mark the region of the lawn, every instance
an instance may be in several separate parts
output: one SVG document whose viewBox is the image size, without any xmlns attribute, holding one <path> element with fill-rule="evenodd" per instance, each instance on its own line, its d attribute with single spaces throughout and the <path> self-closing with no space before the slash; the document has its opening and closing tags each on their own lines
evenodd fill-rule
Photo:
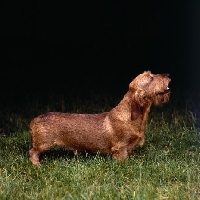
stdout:
<svg viewBox="0 0 200 200">
<path fill-rule="evenodd" d="M 115 105 L 118 103 L 120 98 L 115 98 L 111 96 L 100 96 L 92 94 L 84 98 L 71 96 L 66 97 L 62 96 L 52 96 L 40 99 L 39 97 L 25 98 L 21 101 L 10 99 L 0 105 L 0 159 L 0 199 L 42 199 L 46 200 L 76 199 L 139 199 L 143 200 L 148 199 L 179 199 L 200 200 L 200 132 L 197 121 L 199 120 L 197 110 L 192 109 L 194 103 L 187 100 L 180 104 L 179 100 L 173 98 L 166 105 L 159 107 L 152 107 L 148 120 L 145 134 L 146 138 L 144 146 L 136 150 L 135 155 L 131 156 L 123 162 L 119 162 L 112 160 L 109 156 L 93 155 L 88 154 L 79 156 L 74 156 L 62 148 L 54 148 L 42 154 L 40 167 L 33 166 L 28 159 L 28 151 L 30 147 L 30 136 L 28 130 L 28 124 L 32 118 L 42 113 L 49 111 L 77 112 L 86 113 L 96 113 L 110 110 Z"/>
</svg>

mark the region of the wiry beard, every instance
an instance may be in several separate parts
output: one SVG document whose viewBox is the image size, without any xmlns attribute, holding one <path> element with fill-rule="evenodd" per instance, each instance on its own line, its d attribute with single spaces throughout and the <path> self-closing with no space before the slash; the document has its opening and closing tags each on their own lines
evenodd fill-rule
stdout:
<svg viewBox="0 0 200 200">
<path fill-rule="evenodd" d="M 160 105 L 169 101 L 170 96 L 170 92 L 166 92 L 168 93 L 159 94 L 155 94 L 155 97 L 152 98 L 152 103 L 155 105 Z"/>
</svg>

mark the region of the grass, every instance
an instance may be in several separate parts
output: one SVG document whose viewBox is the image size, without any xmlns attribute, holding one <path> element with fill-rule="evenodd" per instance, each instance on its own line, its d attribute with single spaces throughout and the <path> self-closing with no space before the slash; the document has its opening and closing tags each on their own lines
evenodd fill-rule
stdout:
<svg viewBox="0 0 200 200">
<path fill-rule="evenodd" d="M 44 153 L 41 157 L 42 167 L 36 167 L 31 164 L 28 159 L 28 151 L 30 147 L 30 139 L 28 131 L 28 125 L 31 119 L 39 114 L 49 111 L 60 111 L 96 113 L 109 110 L 119 102 L 113 98 L 94 96 L 85 98 L 61 97 L 52 96 L 49 98 L 31 101 L 27 99 L 17 104 L 13 105 L 11 100 L 1 105 L 0 118 L 0 127 L 2 128 L 0 140 L 0 199 L 51 199 L 55 200 L 68 199 L 135 199 L 139 200 L 152 199 L 183 199 L 196 200 L 200 199 L 200 132 L 197 124 L 198 116 L 190 110 L 190 105 L 186 103 L 182 105 L 172 99 L 169 103 L 161 107 L 153 107 L 149 117 L 146 129 L 146 141 L 144 147 L 137 149 L 135 155 L 130 157 L 123 162 L 119 162 L 112 160 L 109 156 L 93 155 L 84 155 L 75 157 L 63 149 L 57 148 L 52 149 Z"/>
</svg>

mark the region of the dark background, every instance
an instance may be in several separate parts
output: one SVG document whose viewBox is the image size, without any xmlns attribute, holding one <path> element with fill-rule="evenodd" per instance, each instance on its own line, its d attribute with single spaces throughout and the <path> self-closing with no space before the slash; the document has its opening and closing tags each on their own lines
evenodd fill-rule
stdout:
<svg viewBox="0 0 200 200">
<path fill-rule="evenodd" d="M 1 58 L 0 85 L 0 95 L 15 94 L 23 97 L 24 94 L 38 92 L 44 93 L 48 92 L 69 93 L 67 92 L 87 93 L 92 91 L 96 93 L 112 91 L 120 93 L 126 91 L 131 80 L 140 73 L 146 70 L 150 70 L 154 73 L 161 73 L 166 72 L 170 73 L 172 78 L 171 89 L 177 90 L 181 93 L 186 92 L 193 94 L 200 92 L 200 70 L 199 66 L 200 62 L 200 1 L 153 0 L 111 1 L 63 1 L 64 3 L 56 2 L 58 1 L 38 2 L 9 0 L 7 1 L 2 1 L 0 13 L 1 17 Z"/>
</svg>

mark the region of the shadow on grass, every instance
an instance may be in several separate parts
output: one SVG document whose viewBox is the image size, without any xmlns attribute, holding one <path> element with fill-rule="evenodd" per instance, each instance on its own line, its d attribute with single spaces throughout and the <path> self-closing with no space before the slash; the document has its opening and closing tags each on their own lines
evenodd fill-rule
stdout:
<svg viewBox="0 0 200 200">
<path fill-rule="evenodd" d="M 104 154 L 94 153 L 82 152 L 77 155 L 74 155 L 74 152 L 66 150 L 65 148 L 64 148 L 55 147 L 51 149 L 41 153 L 40 158 L 41 163 L 43 161 L 47 158 L 49 160 L 54 160 L 67 159 L 72 160 L 76 158 L 80 158 L 84 160 L 89 160 L 95 158 L 97 156 L 102 158 L 105 159 L 111 156 Z"/>
</svg>

